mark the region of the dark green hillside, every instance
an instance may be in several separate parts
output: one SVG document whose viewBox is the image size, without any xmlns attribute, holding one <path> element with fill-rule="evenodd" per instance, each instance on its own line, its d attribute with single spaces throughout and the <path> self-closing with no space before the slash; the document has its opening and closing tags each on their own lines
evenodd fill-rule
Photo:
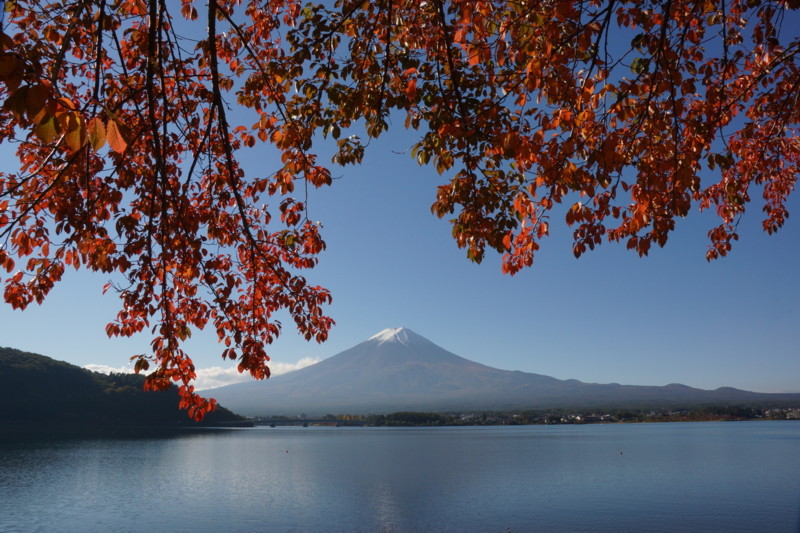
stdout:
<svg viewBox="0 0 800 533">
<path fill-rule="evenodd" d="M 143 392 L 142 387 L 144 377 L 131 374 L 106 375 L 89 371 L 62 361 L 10 348 L 0 348 L 0 430 L 27 427 L 58 430 L 118 428 L 175 427 L 189 427 L 198 425 L 189 419 L 185 412 L 178 409 L 178 389 L 161 392 Z M 219 406 L 217 411 L 206 416 L 203 425 L 209 426 L 234 424 L 245 419 Z"/>
</svg>

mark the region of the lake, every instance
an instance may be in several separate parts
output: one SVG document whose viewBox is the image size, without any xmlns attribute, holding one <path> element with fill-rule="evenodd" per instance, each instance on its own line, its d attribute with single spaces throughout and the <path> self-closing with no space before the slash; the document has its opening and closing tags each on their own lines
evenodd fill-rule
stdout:
<svg viewBox="0 0 800 533">
<path fill-rule="evenodd" d="M 711 531 L 800 532 L 800 422 L 752 422 L 490 427 L 398 428 L 267 427 L 190 433 L 170 438 L 4 442 L 0 444 L 0 531 L 135 531 L 365 531 L 388 532 L 425 531 L 501 532 L 569 531 L 606 532 Z"/>
</svg>

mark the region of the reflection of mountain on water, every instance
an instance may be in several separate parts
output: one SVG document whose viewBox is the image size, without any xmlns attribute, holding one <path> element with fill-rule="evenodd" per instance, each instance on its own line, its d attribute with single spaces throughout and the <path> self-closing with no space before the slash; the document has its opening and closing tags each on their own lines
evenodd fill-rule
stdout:
<svg viewBox="0 0 800 533">
<path fill-rule="evenodd" d="M 605 407 L 659 407 L 758 402 L 762 404 L 792 400 L 800 401 L 800 394 L 760 394 L 729 388 L 708 391 L 675 384 L 662 387 L 585 383 L 575 380 L 562 380 L 538 374 L 496 369 L 459 357 L 406 328 L 384 330 L 364 342 L 312 366 L 263 381 L 231 385 L 205 392 L 235 411 L 249 416 L 266 416 L 274 414 L 381 413 L 396 411 L 496 410 Z"/>
</svg>

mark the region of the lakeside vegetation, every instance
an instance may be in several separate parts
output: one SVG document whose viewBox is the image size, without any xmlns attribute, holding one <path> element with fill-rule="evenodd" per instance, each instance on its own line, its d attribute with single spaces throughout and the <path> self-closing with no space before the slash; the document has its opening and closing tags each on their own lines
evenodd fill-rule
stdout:
<svg viewBox="0 0 800 533">
<path fill-rule="evenodd" d="M 279 415 L 252 419 L 256 425 L 314 425 L 392 427 L 467 426 L 580 424 L 712 421 L 775 420 L 800 420 L 800 406 L 761 407 L 745 406 L 704 406 L 687 409 L 627 409 L 585 412 L 564 410 L 550 411 L 479 412 L 449 413 L 417 412 L 400 412 L 373 415 L 349 414 L 328 414 L 320 418 L 312 418 L 305 415 L 294 417 Z"/>
</svg>

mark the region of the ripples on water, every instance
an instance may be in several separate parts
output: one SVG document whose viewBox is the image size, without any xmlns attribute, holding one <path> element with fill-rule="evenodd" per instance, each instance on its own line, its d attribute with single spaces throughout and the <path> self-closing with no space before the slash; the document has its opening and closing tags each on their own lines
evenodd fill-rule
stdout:
<svg viewBox="0 0 800 533">
<path fill-rule="evenodd" d="M 78 440 L 0 444 L 0 531 L 468 531 L 640 531 L 800 531 L 800 422 L 739 422 L 717 423 L 404 429 L 376 428 L 260 428 L 189 434 L 173 438 L 126 440 Z"/>
</svg>

